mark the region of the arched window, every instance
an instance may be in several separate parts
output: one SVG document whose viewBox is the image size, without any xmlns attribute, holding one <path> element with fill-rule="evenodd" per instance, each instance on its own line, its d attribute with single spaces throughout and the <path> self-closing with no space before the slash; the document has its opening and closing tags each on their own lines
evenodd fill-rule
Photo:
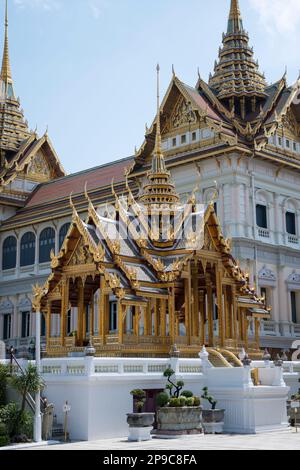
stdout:
<svg viewBox="0 0 300 470">
<path fill-rule="evenodd" d="M 39 263 L 43 263 L 51 261 L 50 260 L 50 254 L 52 249 L 55 250 L 55 233 L 54 229 L 49 227 L 43 230 L 40 235 L 39 242 Z"/>
<path fill-rule="evenodd" d="M 61 228 L 59 232 L 59 249 L 61 248 L 67 234 L 70 227 L 70 223 L 65 223 Z"/>
<path fill-rule="evenodd" d="M 22 267 L 26 266 L 30 266 L 34 264 L 35 262 L 35 252 L 36 240 L 35 235 L 31 232 L 26 232 L 28 233 L 24 234 L 21 240 L 20 266 Z"/>
<path fill-rule="evenodd" d="M 17 266 L 16 265 L 17 241 L 15 237 L 11 236 L 7 238 L 6 238 L 3 244 L 2 255 L 2 269 L 4 270 L 13 269 Z"/>
</svg>

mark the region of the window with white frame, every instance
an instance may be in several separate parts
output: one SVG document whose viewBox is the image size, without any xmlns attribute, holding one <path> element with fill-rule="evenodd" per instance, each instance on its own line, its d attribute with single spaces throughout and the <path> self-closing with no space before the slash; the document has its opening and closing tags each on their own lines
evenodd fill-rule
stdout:
<svg viewBox="0 0 300 470">
<path fill-rule="evenodd" d="M 296 214 L 292 212 L 287 211 L 286 214 L 286 232 L 291 235 L 295 235 L 295 237 L 297 233 L 296 230 Z"/>
<path fill-rule="evenodd" d="M 22 312 L 21 315 L 21 336 L 22 338 L 26 338 L 30 336 L 30 312 Z"/>
<path fill-rule="evenodd" d="M 257 204 L 256 207 L 256 222 L 258 227 L 260 228 L 267 229 L 268 227 L 267 212 L 267 208 L 266 206 L 261 204 Z"/>
<path fill-rule="evenodd" d="M 290 292 L 291 310 L 291 314 L 292 322 L 295 324 L 299 324 L 300 322 L 300 291 L 292 291 Z"/>
</svg>

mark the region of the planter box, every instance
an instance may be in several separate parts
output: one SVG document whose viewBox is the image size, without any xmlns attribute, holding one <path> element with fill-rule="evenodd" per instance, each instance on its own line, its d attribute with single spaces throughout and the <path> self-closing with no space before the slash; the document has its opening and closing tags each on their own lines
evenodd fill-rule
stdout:
<svg viewBox="0 0 300 470">
<path fill-rule="evenodd" d="M 205 434 L 221 434 L 223 431 L 224 426 L 224 422 L 225 410 L 203 410 L 202 413 L 202 420 Z"/>
<path fill-rule="evenodd" d="M 131 413 L 127 415 L 127 422 L 129 426 L 129 435 L 128 440 L 131 441 L 138 442 L 150 440 L 152 439 L 151 431 L 153 430 L 153 425 L 155 417 L 155 413 Z"/>
<path fill-rule="evenodd" d="M 169 437 L 181 435 L 200 434 L 202 433 L 201 417 L 202 413 L 202 407 L 181 407 L 177 408 L 169 407 L 164 408 L 159 408 L 157 412 L 157 422 L 158 426 L 155 434 L 160 437 L 162 436 Z"/>
</svg>

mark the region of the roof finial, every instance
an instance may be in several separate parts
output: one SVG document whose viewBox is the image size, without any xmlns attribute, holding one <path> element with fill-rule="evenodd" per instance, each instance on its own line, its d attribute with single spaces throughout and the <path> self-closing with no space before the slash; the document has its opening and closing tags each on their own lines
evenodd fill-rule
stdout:
<svg viewBox="0 0 300 470">
<path fill-rule="evenodd" d="M 160 67 L 158 63 L 156 68 L 157 72 L 157 113 L 156 132 L 156 136 L 155 151 L 154 149 L 155 154 L 160 154 L 162 153 L 161 148 L 161 136 L 160 115 Z"/>
<path fill-rule="evenodd" d="M 4 82 L 5 86 L 6 98 L 7 96 L 11 96 L 13 95 L 12 84 L 13 84 L 11 71 L 10 65 L 9 54 L 8 31 L 8 0 L 6 0 L 5 17 L 5 34 L 4 45 L 2 65 L 1 74 L 1 80 Z"/>
<path fill-rule="evenodd" d="M 238 32 L 243 30 L 243 24 L 238 0 L 231 0 L 230 15 L 229 13 L 228 28 L 227 33 L 231 33 Z"/>
</svg>

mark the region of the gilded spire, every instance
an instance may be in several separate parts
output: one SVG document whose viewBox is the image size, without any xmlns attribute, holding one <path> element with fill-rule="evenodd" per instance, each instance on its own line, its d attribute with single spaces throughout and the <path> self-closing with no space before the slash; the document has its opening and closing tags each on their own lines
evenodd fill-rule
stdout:
<svg viewBox="0 0 300 470">
<path fill-rule="evenodd" d="M 13 81 L 12 80 L 11 70 L 10 65 L 9 57 L 8 36 L 8 1 L 6 0 L 5 7 L 5 27 L 4 46 L 2 64 L 1 75 L 1 79 L 5 84 L 5 86 L 8 93 L 9 91 L 9 86 L 12 86 Z"/>
<path fill-rule="evenodd" d="M 231 0 L 230 14 L 229 15 L 228 26 L 227 33 L 231 33 L 236 32 L 243 31 L 243 24 L 238 0 Z"/>
<path fill-rule="evenodd" d="M 152 166 L 147 175 L 148 180 L 144 187 L 143 193 L 140 199 L 144 204 L 173 204 L 178 202 L 179 198 L 175 191 L 174 185 L 171 181 L 170 173 L 166 167 L 162 147 L 161 125 L 160 118 L 160 68 L 157 64 L 157 104 L 156 127 L 156 132 L 155 145 L 152 157 Z"/>
<path fill-rule="evenodd" d="M 155 147 L 153 155 L 152 167 L 152 171 L 156 173 L 160 173 L 162 172 L 164 173 L 168 170 L 166 170 L 164 158 L 162 152 L 161 124 L 160 121 L 160 67 L 158 63 L 156 70 L 157 70 L 157 105 L 156 128 L 156 134 Z"/>
<path fill-rule="evenodd" d="M 251 116 L 258 111 L 260 102 L 266 98 L 265 90 L 267 86 L 264 76 L 260 71 L 258 66 L 258 62 L 254 60 L 253 48 L 249 47 L 249 37 L 243 26 L 243 22 L 238 0 L 231 0 L 227 31 L 223 36 L 223 46 L 219 51 L 219 61 L 215 63 L 215 67 L 214 74 L 210 76 L 209 85 L 214 91 L 219 99 L 232 111 L 233 110 L 244 119 L 248 116 Z"/>
</svg>

